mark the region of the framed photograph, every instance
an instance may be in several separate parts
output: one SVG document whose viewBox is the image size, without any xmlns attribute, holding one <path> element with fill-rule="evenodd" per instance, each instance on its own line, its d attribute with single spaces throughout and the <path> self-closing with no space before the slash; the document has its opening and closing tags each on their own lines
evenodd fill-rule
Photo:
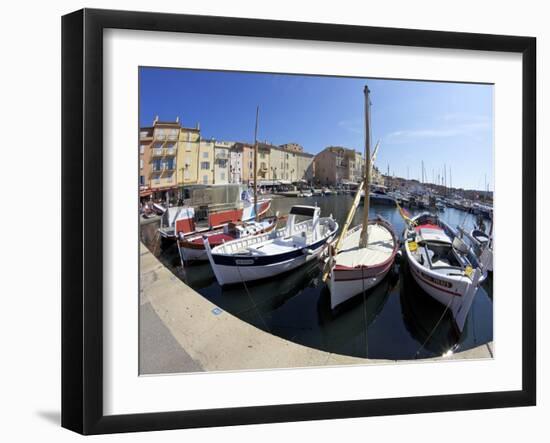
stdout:
<svg viewBox="0 0 550 443">
<path fill-rule="evenodd" d="M 62 426 L 83 434 L 93 434 L 524 406 L 536 404 L 536 100 L 536 38 L 249 19 L 84 9 L 62 17 Z"/>
</svg>

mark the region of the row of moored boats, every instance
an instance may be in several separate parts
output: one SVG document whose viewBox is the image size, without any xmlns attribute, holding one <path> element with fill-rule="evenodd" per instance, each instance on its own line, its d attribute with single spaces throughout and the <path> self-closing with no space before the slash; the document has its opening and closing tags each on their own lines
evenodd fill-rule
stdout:
<svg viewBox="0 0 550 443">
<path fill-rule="evenodd" d="M 277 227 L 282 220 L 278 215 L 266 217 L 271 201 L 267 199 L 244 203 L 240 209 L 228 211 L 207 229 L 197 229 L 193 222 L 193 211 L 189 209 L 179 211 L 173 222 L 173 228 L 170 234 L 177 242 L 182 264 L 197 261 L 209 261 L 217 281 L 222 286 L 273 278 L 313 260 L 320 260 L 323 267 L 323 280 L 327 282 L 332 309 L 360 294 L 366 295 L 367 291 L 381 282 L 391 269 L 397 256 L 405 256 L 411 274 L 418 285 L 428 294 L 443 305 L 451 313 L 459 332 L 463 329 L 469 311 L 476 294 L 492 268 L 492 236 L 475 230 L 467 233 L 463 228 L 453 229 L 435 213 L 425 213 L 412 217 L 397 203 L 398 208 L 406 223 L 406 229 L 399 237 L 391 224 L 380 218 L 368 219 L 369 205 L 367 200 L 363 205 L 363 223 L 350 229 L 351 222 L 362 199 L 358 191 L 342 228 L 331 215 L 323 217 L 318 206 L 296 205 L 291 208 L 284 227 Z M 369 189 L 370 177 L 377 148 L 371 158 L 370 145 L 369 89 L 365 88 L 366 133 L 365 154 L 366 164 L 364 180 L 360 189 Z"/>
</svg>

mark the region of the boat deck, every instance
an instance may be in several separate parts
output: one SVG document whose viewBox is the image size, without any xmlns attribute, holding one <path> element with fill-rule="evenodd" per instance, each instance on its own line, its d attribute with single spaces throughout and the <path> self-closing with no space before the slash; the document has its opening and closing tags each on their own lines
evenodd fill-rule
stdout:
<svg viewBox="0 0 550 443">
<path fill-rule="evenodd" d="M 308 236 L 303 236 L 299 234 L 289 237 L 284 237 L 276 238 L 271 241 L 251 245 L 240 249 L 235 252 L 238 254 L 267 255 L 271 255 L 280 254 L 304 247 L 312 242 L 311 232 Z"/>
<path fill-rule="evenodd" d="M 369 232 L 367 248 L 359 248 L 359 242 L 361 233 L 361 229 L 351 230 L 344 240 L 342 247 L 336 257 L 336 265 L 349 267 L 366 266 L 373 266 L 381 264 L 390 258 L 393 252 L 395 246 L 393 237 L 388 229 L 378 224 L 368 226 Z"/>
</svg>

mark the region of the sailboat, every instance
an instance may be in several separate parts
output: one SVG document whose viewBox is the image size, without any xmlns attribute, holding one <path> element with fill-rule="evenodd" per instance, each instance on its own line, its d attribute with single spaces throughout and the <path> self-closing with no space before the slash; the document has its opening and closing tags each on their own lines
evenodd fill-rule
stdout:
<svg viewBox="0 0 550 443">
<path fill-rule="evenodd" d="M 329 271 L 322 278 L 328 278 L 328 284 L 332 309 L 354 296 L 362 293 L 380 283 L 392 267 L 398 248 L 398 241 L 393 228 L 389 223 L 380 218 L 369 220 L 369 193 L 372 169 L 372 164 L 370 150 L 370 110 L 369 89 L 365 85 L 365 165 L 364 180 L 361 185 L 365 197 L 363 219 L 363 223 L 350 230 L 348 230 L 360 201 L 361 192 L 357 193 L 351 208 L 347 216 L 346 222 L 327 262 Z"/>
</svg>

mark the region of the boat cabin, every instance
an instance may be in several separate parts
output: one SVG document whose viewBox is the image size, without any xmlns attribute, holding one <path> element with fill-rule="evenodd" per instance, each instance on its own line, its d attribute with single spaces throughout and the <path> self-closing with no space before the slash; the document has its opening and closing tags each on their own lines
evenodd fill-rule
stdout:
<svg viewBox="0 0 550 443">
<path fill-rule="evenodd" d="M 319 228 L 319 222 L 321 210 L 319 207 L 314 206 L 298 205 L 294 205 L 291 209 L 288 216 L 286 227 L 287 235 L 291 235 L 295 234 L 295 228 L 296 224 L 301 222 L 307 219 L 312 219 L 312 228 L 315 239 L 320 235 Z"/>
</svg>

